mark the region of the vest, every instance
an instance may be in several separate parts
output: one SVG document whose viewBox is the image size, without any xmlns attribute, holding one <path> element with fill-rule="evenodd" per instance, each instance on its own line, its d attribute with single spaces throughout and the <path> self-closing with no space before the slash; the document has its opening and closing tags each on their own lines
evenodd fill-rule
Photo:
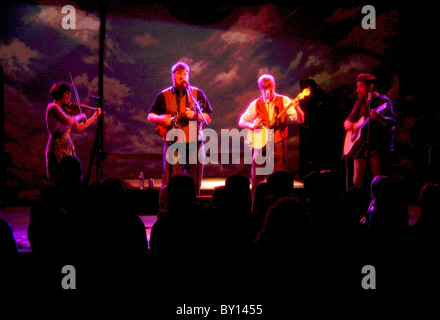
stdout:
<svg viewBox="0 0 440 320">
<path fill-rule="evenodd" d="M 165 98 L 166 110 L 166 114 L 173 114 L 177 112 L 177 114 L 184 113 L 187 107 L 192 109 L 194 105 L 192 97 L 190 94 L 186 94 L 186 100 L 182 97 L 180 105 L 177 104 L 176 96 L 173 92 L 171 87 L 162 91 Z M 179 122 L 179 128 L 185 132 L 186 142 L 194 141 L 196 138 L 195 134 L 190 135 L 189 128 L 190 128 L 188 119 L 180 119 Z M 201 123 L 198 123 L 198 130 L 197 128 L 198 136 L 197 140 L 201 141 L 203 140 L 202 127 Z M 192 93 L 195 98 L 197 98 L 198 88 L 192 87 Z"/>
<path fill-rule="evenodd" d="M 278 143 L 287 137 L 288 133 L 287 118 L 287 111 L 278 120 L 273 128 L 274 130 L 274 143 Z M 269 116 L 265 101 L 262 96 L 256 102 L 256 112 L 258 116 L 269 124 Z M 272 121 L 274 121 L 275 117 L 284 109 L 283 100 L 283 96 L 277 95 L 275 96 L 274 111 L 274 115 Z"/>
</svg>

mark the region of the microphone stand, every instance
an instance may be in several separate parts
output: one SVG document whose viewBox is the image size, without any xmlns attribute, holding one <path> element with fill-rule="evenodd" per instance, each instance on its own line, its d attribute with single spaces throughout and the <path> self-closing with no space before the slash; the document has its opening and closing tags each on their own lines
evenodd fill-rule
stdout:
<svg viewBox="0 0 440 320">
<path fill-rule="evenodd" d="M 371 103 L 370 103 L 372 96 L 371 92 L 368 92 L 367 102 L 368 104 L 368 114 L 369 120 L 367 124 L 367 159 L 369 166 L 370 164 L 370 131 L 371 113 Z M 371 172 L 371 167 L 370 170 Z"/>
<path fill-rule="evenodd" d="M 195 113 L 197 125 L 196 142 L 196 150 L 197 148 L 196 155 L 196 178 L 197 190 L 196 188 L 197 195 L 200 195 L 201 179 L 199 172 L 199 163 L 198 154 L 199 148 L 198 143 L 199 143 L 198 139 L 199 129 L 198 118 L 199 120 L 199 114 L 200 114 L 206 126 L 208 126 L 208 123 L 204 115 L 198 102 L 193 95 L 191 86 L 190 86 L 188 82 L 187 88 L 192 98 L 194 106 L 196 110 L 196 115 Z M 199 178 L 200 180 L 200 186 L 199 183 Z"/>
<path fill-rule="evenodd" d="M 101 113 L 98 118 L 97 121 L 95 137 L 93 144 L 92 150 L 89 161 L 89 166 L 85 176 L 83 180 L 84 180 L 87 185 L 90 183 L 91 172 L 95 158 L 96 156 L 96 182 L 102 182 L 102 167 L 104 159 L 106 155 L 103 149 L 102 125 L 101 121 L 103 120 L 103 113 Z M 102 111 L 102 100 L 98 97 L 92 96 L 88 99 L 94 100 L 97 108 L 100 107 Z"/>
</svg>

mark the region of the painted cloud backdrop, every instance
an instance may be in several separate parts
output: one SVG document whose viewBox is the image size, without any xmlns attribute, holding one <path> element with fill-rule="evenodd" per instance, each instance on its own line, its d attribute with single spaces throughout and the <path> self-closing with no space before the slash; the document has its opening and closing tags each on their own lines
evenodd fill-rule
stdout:
<svg viewBox="0 0 440 320">
<path fill-rule="evenodd" d="M 398 10 L 385 5 L 377 9 L 376 30 L 362 29 L 362 5 L 350 0 L 346 6 L 328 5 L 321 7 L 270 4 L 229 6 L 229 14 L 210 24 L 197 25 L 182 21 L 171 14 L 169 8 L 159 4 L 133 5 L 114 4 L 107 14 L 104 68 L 104 107 L 106 113 L 104 123 L 104 150 L 110 154 L 162 154 L 162 140 L 153 134 L 153 125 L 147 122 L 146 112 L 158 92 L 171 85 L 170 68 L 179 59 L 191 65 L 190 82 L 205 92 L 213 108 L 213 120 L 210 127 L 215 130 L 238 128 L 238 118 L 250 102 L 258 96 L 257 77 L 267 71 L 275 76 L 279 93 L 294 97 L 300 92 L 300 80 L 312 78 L 334 100 L 333 109 L 336 146 L 342 146 L 341 126 L 354 101 L 354 77 L 361 72 L 372 72 L 378 75 L 380 91 L 390 97 L 398 110 L 399 80 L 396 59 L 396 41 L 398 33 Z M 82 102 L 94 103 L 87 98 L 98 93 L 99 13 L 76 6 L 76 29 L 62 29 L 61 22 L 63 18 L 62 5 L 10 3 L 6 6 L 4 23 L 6 27 L 0 43 L 0 56 L 4 72 L 5 128 L 6 137 L 5 150 L 8 157 L 8 174 L 9 184 L 31 185 L 44 180 L 45 171 L 44 152 L 47 139 L 44 117 L 51 84 L 56 81 L 69 81 L 69 69 L 73 74 Z M 73 134 L 78 155 L 87 167 L 95 133 L 93 125 L 82 134 Z M 138 169 L 127 166 L 112 167 L 110 160 L 105 166 L 105 176 L 127 176 L 135 174 Z M 160 160 L 158 164 L 142 164 L 161 175 Z M 293 135 L 289 138 L 290 144 L 297 144 L 298 136 Z"/>
</svg>

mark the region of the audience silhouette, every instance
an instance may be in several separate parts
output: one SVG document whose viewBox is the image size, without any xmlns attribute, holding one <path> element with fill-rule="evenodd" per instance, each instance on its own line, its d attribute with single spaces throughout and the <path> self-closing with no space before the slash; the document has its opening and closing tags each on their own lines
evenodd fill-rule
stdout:
<svg viewBox="0 0 440 320">
<path fill-rule="evenodd" d="M 425 242 L 425 245 L 434 244 L 438 244 L 440 235 L 437 230 L 437 226 L 439 225 L 440 221 L 440 185 L 432 183 L 426 183 L 421 189 L 419 198 L 420 202 L 420 206 L 422 215 L 411 229 L 411 232 L 416 236 L 418 240 Z"/>
<path fill-rule="evenodd" d="M 304 176 L 304 189 L 294 189 L 292 172 L 277 170 L 257 186 L 252 199 L 249 177 L 239 174 L 228 176 L 224 185 L 215 189 L 210 203 L 198 201 L 193 179 L 185 174 L 170 178 L 160 211 L 152 228 L 149 246 L 147 240 L 145 226 L 140 217 L 129 210 L 126 186 L 121 180 L 108 179 L 101 183 L 87 185 L 83 184 L 81 163 L 76 157 L 66 157 L 60 163 L 60 174 L 56 184 L 45 189 L 32 204 L 28 232 L 36 274 L 35 286 L 56 292 L 61 292 L 62 266 L 73 265 L 78 271 L 77 291 L 93 294 L 99 290 L 112 294 L 148 290 L 152 300 L 181 301 L 182 297 L 198 299 L 222 297 L 227 292 L 230 298 L 251 297 L 264 300 L 276 297 L 282 300 L 281 285 L 295 287 L 305 295 L 337 292 L 371 294 L 361 287 L 361 268 L 366 265 L 373 265 L 380 276 L 377 287 L 383 290 L 404 290 L 406 285 L 420 289 L 420 283 L 430 281 L 435 270 L 425 266 L 434 264 L 439 238 L 436 229 L 440 214 L 440 185 L 428 183 L 420 190 L 421 217 L 413 227 L 408 227 L 408 208 L 399 182 L 387 176 L 376 176 L 371 183 L 370 192 L 355 187 L 343 192 L 335 188 L 335 173 L 330 171 L 317 171 Z M 17 246 L 8 223 L 0 220 L 0 252 L 5 262 L 1 267 L 10 271 L 17 265 Z M 413 280 L 402 281 L 411 267 Z"/>
<path fill-rule="evenodd" d="M 272 264 L 276 261 L 277 268 L 283 265 L 289 268 L 294 264 L 309 262 L 313 251 L 313 236 L 311 222 L 305 207 L 296 199 L 292 197 L 282 197 L 275 202 L 269 209 L 266 215 L 263 227 L 256 237 L 255 241 L 258 250 L 262 255 L 262 259 Z"/>
<path fill-rule="evenodd" d="M 433 183 L 426 183 L 420 190 L 419 200 L 421 211 L 421 216 L 415 224 L 410 229 L 410 244 L 409 251 L 411 252 L 410 259 L 411 263 L 409 265 L 412 270 L 412 280 L 411 284 L 414 291 L 419 292 L 424 292 L 428 284 L 436 285 L 438 282 L 437 278 L 438 268 L 437 258 L 440 241 L 440 236 L 438 230 L 440 215 L 440 185 Z"/>
<path fill-rule="evenodd" d="M 93 197 L 90 208 L 82 214 L 78 214 L 75 220 L 75 232 L 79 249 L 78 260 L 79 271 L 83 272 L 83 277 L 86 278 L 85 285 L 90 285 L 87 289 L 91 290 L 107 288 L 107 292 L 115 292 L 110 289 L 133 289 L 144 285 L 143 271 L 146 265 L 148 246 L 144 222 L 138 216 L 129 210 L 126 195 L 126 190 L 121 180 L 115 179 L 108 179 L 99 184 L 95 185 L 92 191 Z"/>
<path fill-rule="evenodd" d="M 289 171 L 282 169 L 277 169 L 267 177 L 266 183 L 261 183 L 257 186 L 254 197 L 253 213 L 253 217 L 255 220 L 255 231 L 258 232 L 262 229 L 265 217 L 269 207 L 273 205 L 279 198 L 294 196 L 294 185 L 293 187 L 294 180 L 293 176 Z M 260 195 L 262 199 L 255 199 L 257 195 Z"/>
<path fill-rule="evenodd" d="M 387 176 L 379 175 L 374 178 L 371 183 L 371 201 L 365 222 L 367 229 L 366 264 L 373 265 L 383 276 L 382 289 L 389 291 L 399 291 L 406 284 L 401 280 L 407 275 L 408 259 L 408 223 L 409 217 L 408 208 L 402 197 L 399 184 L 393 179 Z"/>
<path fill-rule="evenodd" d="M 2 263 L 0 263 L 0 281 L 4 287 L 10 289 L 13 285 L 13 281 L 17 279 L 14 271 L 17 266 L 17 246 L 16 241 L 14 237 L 12 228 L 6 220 L 0 219 L 0 255 Z"/>
<path fill-rule="evenodd" d="M 341 236 L 342 234 L 343 220 L 342 214 L 339 208 L 341 200 L 338 191 L 335 187 L 336 179 L 333 172 L 324 170 L 325 171 L 316 171 L 309 174 L 303 178 L 305 198 L 306 205 L 308 209 L 314 224 L 315 237 L 323 248 L 323 254 L 326 254 L 328 259 L 339 257 L 342 239 Z"/>
<path fill-rule="evenodd" d="M 17 245 L 13 233 L 13 231 L 10 225 L 6 220 L 0 219 L 0 254 L 5 264 L 12 261 L 16 260 L 17 250 Z"/>
<path fill-rule="evenodd" d="M 44 287 L 49 287 L 60 288 L 62 275 L 60 271 L 64 265 L 76 265 L 78 256 L 77 239 L 74 225 L 77 218 L 90 209 L 90 196 L 89 187 L 83 184 L 82 179 L 82 166 L 80 160 L 73 156 L 67 156 L 61 160 L 58 166 L 58 176 L 55 184 L 43 190 L 39 197 L 31 204 L 30 211 L 30 220 L 28 228 L 28 238 L 31 245 L 33 255 L 37 265 L 38 270 L 41 275 L 41 281 L 45 283 Z"/>
<path fill-rule="evenodd" d="M 252 253 L 250 249 L 252 245 L 253 236 L 251 218 L 251 198 L 250 179 L 240 174 L 234 174 L 226 178 L 224 191 L 226 203 L 221 206 L 222 210 L 218 213 L 223 223 L 221 232 L 227 236 L 222 237 L 222 245 L 226 250 L 224 257 L 228 256 L 238 262 L 239 259 L 242 263 L 249 261 L 248 253 Z"/>
</svg>

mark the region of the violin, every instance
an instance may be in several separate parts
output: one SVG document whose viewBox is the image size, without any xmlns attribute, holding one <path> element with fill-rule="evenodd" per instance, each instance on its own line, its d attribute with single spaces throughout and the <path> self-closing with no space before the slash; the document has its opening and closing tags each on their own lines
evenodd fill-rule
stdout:
<svg viewBox="0 0 440 320">
<path fill-rule="evenodd" d="M 87 116 L 89 116 L 92 111 L 97 111 L 98 108 L 96 107 L 92 107 L 82 103 L 83 104 L 78 105 L 77 103 L 70 103 L 68 104 L 63 104 L 62 107 L 65 112 L 71 116 L 83 113 Z"/>
</svg>

